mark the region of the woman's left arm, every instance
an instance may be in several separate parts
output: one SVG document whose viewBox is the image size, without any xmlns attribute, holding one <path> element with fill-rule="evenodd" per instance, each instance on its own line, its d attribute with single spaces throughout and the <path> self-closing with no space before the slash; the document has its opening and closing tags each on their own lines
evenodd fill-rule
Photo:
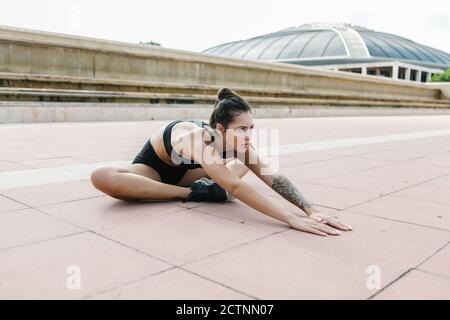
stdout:
<svg viewBox="0 0 450 320">
<path fill-rule="evenodd" d="M 275 172 L 268 163 L 262 160 L 258 155 L 251 143 L 245 155 L 245 165 L 266 184 L 284 198 L 299 208 L 311 218 L 317 221 L 324 223 L 341 230 L 348 231 L 353 230 L 350 225 L 343 223 L 332 217 L 322 213 L 308 201 L 293 183 L 283 174 Z"/>
</svg>

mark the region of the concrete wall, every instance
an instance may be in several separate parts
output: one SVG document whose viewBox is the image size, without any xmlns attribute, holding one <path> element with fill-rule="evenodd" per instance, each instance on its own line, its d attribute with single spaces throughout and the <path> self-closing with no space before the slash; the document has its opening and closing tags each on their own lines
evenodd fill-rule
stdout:
<svg viewBox="0 0 450 320">
<path fill-rule="evenodd" d="M 9 122 L 8 116 L 20 122 L 41 121 L 65 121 L 102 120 L 138 118 L 145 120 L 154 116 L 166 118 L 196 114 L 197 107 L 201 115 L 206 109 L 201 106 L 213 102 L 215 92 L 222 86 L 231 87 L 253 102 L 261 116 L 275 116 L 340 115 L 344 114 L 361 115 L 369 112 L 367 107 L 374 107 L 380 114 L 404 112 L 415 114 L 413 110 L 405 111 L 402 107 L 417 107 L 423 112 L 427 106 L 431 112 L 447 113 L 445 109 L 450 108 L 450 98 L 441 88 L 415 83 L 405 83 L 392 80 L 293 65 L 250 61 L 211 56 L 185 51 L 149 46 L 5 27 L 0 27 L 0 88 L 0 100 L 11 100 L 0 105 L 0 109 L 5 108 L 0 115 L 0 122 Z M 70 115 L 67 102 L 50 105 L 35 103 L 12 103 L 15 99 L 37 101 L 73 101 L 67 98 L 90 95 L 97 97 L 108 96 L 104 88 L 116 90 L 115 95 L 134 97 L 134 102 L 153 101 L 142 105 L 149 110 L 144 111 L 135 104 L 121 104 L 126 110 L 113 109 L 101 104 L 71 104 L 80 115 Z M 191 99 L 192 106 L 180 105 L 176 109 L 163 103 L 162 96 L 171 99 Z M 58 92 L 68 100 L 57 98 Z M 117 115 L 108 116 L 112 109 Z M 342 107 L 346 103 L 354 109 Z M 389 106 L 398 108 L 389 112 Z M 56 83 L 58 91 L 52 90 Z M 359 105 L 365 109 L 358 109 Z"/>
<path fill-rule="evenodd" d="M 365 76 L 348 74 L 332 71 L 313 69 L 307 67 L 256 62 L 210 56 L 184 51 L 148 46 L 39 32 L 10 28 L 0 27 L 0 72 L 34 74 L 40 74 L 103 79 L 131 80 L 170 83 L 197 84 L 208 84 L 238 88 L 254 88 L 287 89 L 299 92 L 310 92 L 326 94 L 357 94 L 367 97 L 380 97 L 400 99 L 413 97 L 418 100 L 440 99 L 440 90 L 434 90 L 419 84 L 407 84 Z"/>
<path fill-rule="evenodd" d="M 213 109 L 212 105 L 199 105 L 191 106 L 172 104 L 155 104 L 151 106 L 137 103 L 126 105 L 114 103 L 78 103 L 32 102 L 0 102 L 0 123 L 26 123 L 49 122 L 74 122 L 97 121 L 135 121 L 158 120 L 168 120 L 180 118 L 194 118 L 209 119 Z M 369 116 L 430 115 L 450 115 L 450 108 L 423 108 L 350 106 L 346 107 L 314 106 L 288 106 L 268 105 L 264 107 L 252 108 L 254 118 L 279 118 L 312 117 Z"/>
<path fill-rule="evenodd" d="M 441 99 L 444 100 L 450 100 L 450 83 L 427 83 L 428 87 L 434 89 L 439 89 L 441 92 Z"/>
</svg>

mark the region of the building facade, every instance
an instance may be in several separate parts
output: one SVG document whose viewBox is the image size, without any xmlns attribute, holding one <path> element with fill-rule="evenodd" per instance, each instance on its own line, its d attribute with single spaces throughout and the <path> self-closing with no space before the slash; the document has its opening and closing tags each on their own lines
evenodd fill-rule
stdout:
<svg viewBox="0 0 450 320">
<path fill-rule="evenodd" d="M 312 66 L 335 70 L 385 77 L 401 80 L 424 82 L 429 82 L 434 74 L 441 73 L 450 67 L 450 55 L 443 51 L 419 44 L 413 41 L 396 35 L 375 31 L 362 27 L 336 23 L 313 23 L 289 28 L 276 32 L 248 39 L 221 44 L 205 50 L 201 53 L 235 58 Z"/>
</svg>

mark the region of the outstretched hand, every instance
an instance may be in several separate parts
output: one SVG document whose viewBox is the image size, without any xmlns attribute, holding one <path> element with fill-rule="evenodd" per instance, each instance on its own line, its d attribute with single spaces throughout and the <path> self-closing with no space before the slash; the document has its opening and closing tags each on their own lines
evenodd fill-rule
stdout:
<svg viewBox="0 0 450 320">
<path fill-rule="evenodd" d="M 314 234 L 323 236 L 334 235 L 339 235 L 340 233 L 338 230 L 324 224 L 308 217 L 301 217 L 294 214 L 287 222 L 290 227 L 300 231 L 306 232 Z"/>
<path fill-rule="evenodd" d="M 337 229 L 344 231 L 351 231 L 352 227 L 349 225 L 345 223 L 341 222 L 337 219 L 326 214 L 320 213 L 319 211 L 315 211 L 309 215 L 309 219 L 310 218 L 321 223 L 325 224 Z"/>
<path fill-rule="evenodd" d="M 308 216 L 300 216 L 299 214 L 295 214 L 288 223 L 291 227 L 298 230 L 315 234 L 323 236 L 332 235 L 340 235 L 339 230 L 345 231 L 349 231 L 353 230 L 351 226 L 345 223 L 339 221 L 338 219 L 326 214 L 322 213 L 316 209 L 312 209 L 308 211 Z"/>
</svg>

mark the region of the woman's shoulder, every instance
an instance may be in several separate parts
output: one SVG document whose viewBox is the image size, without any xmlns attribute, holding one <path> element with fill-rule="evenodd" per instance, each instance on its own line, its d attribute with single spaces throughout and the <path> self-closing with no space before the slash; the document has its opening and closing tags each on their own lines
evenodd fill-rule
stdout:
<svg viewBox="0 0 450 320">
<path fill-rule="evenodd" d="M 199 122 L 197 122 L 186 120 L 182 120 L 177 123 L 173 125 L 172 131 L 172 135 L 171 140 L 175 142 L 175 143 L 181 139 L 191 138 L 188 140 L 195 140 L 199 139 L 203 141 L 207 144 L 211 143 L 214 139 L 214 135 L 209 125 L 204 122 L 200 120 L 195 120 Z"/>
</svg>

